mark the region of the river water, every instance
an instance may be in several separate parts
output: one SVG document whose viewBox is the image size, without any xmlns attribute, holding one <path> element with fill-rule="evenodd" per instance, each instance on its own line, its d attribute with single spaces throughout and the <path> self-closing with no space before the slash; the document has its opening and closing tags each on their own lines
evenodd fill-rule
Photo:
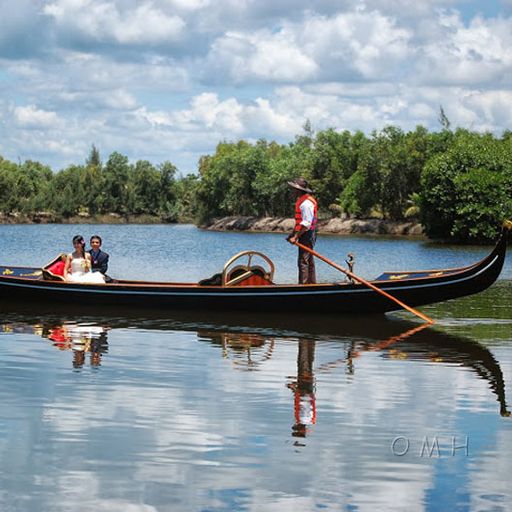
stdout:
<svg viewBox="0 0 512 512">
<path fill-rule="evenodd" d="M 0 303 L 0 511 L 153 511 L 466 510 L 509 510 L 512 497 L 508 476 L 512 473 L 512 417 L 508 415 L 512 382 L 512 270 L 509 257 L 499 281 L 483 294 L 422 308 L 437 324 L 425 329 L 409 314 L 395 313 L 383 317 L 337 318 L 321 316 L 233 315 L 205 311 L 173 313 L 56 306 Z M 113 277 L 195 281 L 219 271 L 230 255 L 251 248 L 266 253 L 277 264 L 276 282 L 294 282 L 296 251 L 279 235 L 203 232 L 191 226 L 0 225 L 0 264 L 39 266 L 69 247 L 73 234 L 100 234 L 111 257 L 109 272 Z M 386 270 L 455 267 L 473 263 L 491 250 L 486 247 L 456 247 L 413 240 L 354 237 L 320 237 L 316 249 L 342 265 L 348 251 L 356 253 L 356 272 L 369 279 Z M 318 267 L 319 280 L 334 281 L 344 278 L 323 264 Z"/>
</svg>

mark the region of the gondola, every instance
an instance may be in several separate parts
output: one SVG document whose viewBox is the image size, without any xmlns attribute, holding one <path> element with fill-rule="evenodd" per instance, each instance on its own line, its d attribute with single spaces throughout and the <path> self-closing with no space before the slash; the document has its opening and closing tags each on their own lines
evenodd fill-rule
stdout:
<svg viewBox="0 0 512 512">
<path fill-rule="evenodd" d="M 26 267 L 0 266 L 0 299 L 41 303 L 89 304 L 105 306 L 114 305 L 127 307 L 172 310 L 182 309 L 199 310 L 270 312 L 358 314 L 381 314 L 399 309 L 397 304 L 363 284 L 355 282 L 330 283 L 309 285 L 277 284 L 273 283 L 274 265 L 268 257 L 256 251 L 245 251 L 236 255 L 228 261 L 215 280 L 207 280 L 197 283 L 152 282 L 131 280 L 117 280 L 111 283 L 99 284 L 83 284 L 66 282 L 49 271 L 50 265 L 40 268 Z M 472 265 L 459 268 L 421 271 L 385 272 L 370 283 L 410 306 L 419 306 L 443 301 L 473 294 L 483 291 L 494 283 L 502 270 L 506 254 L 507 234 L 512 224 L 506 221 L 494 250 L 487 257 Z"/>
</svg>

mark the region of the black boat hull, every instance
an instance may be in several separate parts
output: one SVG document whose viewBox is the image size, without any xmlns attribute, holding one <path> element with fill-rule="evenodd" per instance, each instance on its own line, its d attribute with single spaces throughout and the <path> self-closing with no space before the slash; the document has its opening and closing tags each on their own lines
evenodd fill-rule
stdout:
<svg viewBox="0 0 512 512">
<path fill-rule="evenodd" d="M 134 281 L 122 281 L 112 284 L 80 284 L 43 280 L 37 273 L 39 269 L 16 267 L 0 267 L 0 298 L 5 301 L 29 301 L 42 304 L 57 303 L 81 305 L 86 304 L 174 310 L 180 309 L 265 312 L 320 313 L 352 314 L 359 313 L 384 313 L 398 309 L 397 304 L 362 284 L 285 285 L 230 287 L 172 283 L 157 283 Z M 471 266 L 458 269 L 407 273 L 397 276 L 386 274 L 371 283 L 408 305 L 414 307 L 443 301 L 481 292 L 493 284 L 502 270 L 506 252 L 506 231 L 504 230 L 494 250 L 483 260 Z"/>
</svg>

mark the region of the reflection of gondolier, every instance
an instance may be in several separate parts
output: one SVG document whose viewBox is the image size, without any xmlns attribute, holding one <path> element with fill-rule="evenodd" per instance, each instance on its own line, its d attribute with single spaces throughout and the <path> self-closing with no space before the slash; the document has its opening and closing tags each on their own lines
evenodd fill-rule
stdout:
<svg viewBox="0 0 512 512">
<path fill-rule="evenodd" d="M 294 413 L 295 423 L 292 428 L 292 437 L 306 437 L 309 427 L 316 424 L 316 409 L 315 386 L 313 369 L 315 345 L 315 340 L 301 339 L 299 341 L 297 362 L 298 368 L 297 381 L 288 384 L 288 387 L 294 391 Z"/>
<path fill-rule="evenodd" d="M 314 392 L 307 393 L 296 389 L 294 392 L 294 400 L 295 424 L 292 428 L 292 436 L 297 437 L 305 437 L 308 431 L 308 428 L 316 423 L 316 401 Z"/>
<path fill-rule="evenodd" d="M 292 243 L 298 242 L 312 249 L 316 241 L 316 226 L 317 222 L 318 208 L 316 199 L 312 196 L 313 192 L 304 178 L 297 178 L 287 183 L 294 189 L 296 198 L 295 209 L 295 224 L 293 233 L 288 236 L 287 240 Z M 298 260 L 299 276 L 299 284 L 312 284 L 316 283 L 316 277 L 314 257 L 311 253 L 299 248 Z"/>
</svg>

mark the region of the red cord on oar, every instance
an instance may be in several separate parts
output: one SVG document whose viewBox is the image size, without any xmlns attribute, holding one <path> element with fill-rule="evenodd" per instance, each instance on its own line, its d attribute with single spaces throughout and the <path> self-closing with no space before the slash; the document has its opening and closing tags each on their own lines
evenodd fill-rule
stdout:
<svg viewBox="0 0 512 512">
<path fill-rule="evenodd" d="M 425 315 L 419 311 L 411 307 L 364 279 L 337 264 L 310 248 L 298 242 L 291 242 L 306 251 L 350 277 L 356 281 L 370 288 L 380 294 L 393 301 L 408 311 L 414 314 L 428 323 L 431 324 L 435 323 L 434 320 Z"/>
</svg>

